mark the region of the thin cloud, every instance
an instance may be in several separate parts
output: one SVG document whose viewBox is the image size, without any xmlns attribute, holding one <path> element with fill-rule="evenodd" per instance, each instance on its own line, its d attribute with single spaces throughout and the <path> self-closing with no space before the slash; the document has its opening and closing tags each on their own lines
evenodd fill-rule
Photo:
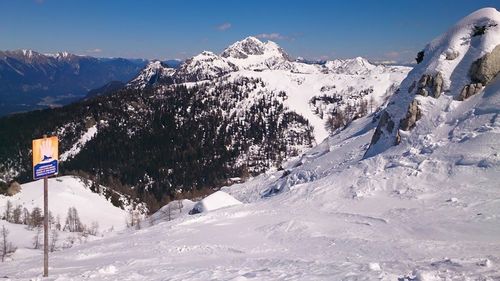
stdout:
<svg viewBox="0 0 500 281">
<path fill-rule="evenodd" d="M 414 56 L 416 53 L 415 51 L 407 49 L 403 49 L 405 50 L 390 50 L 378 56 L 373 56 L 369 58 L 371 58 L 371 62 L 378 64 L 393 64 L 406 65 L 413 64 L 414 62 Z"/>
<path fill-rule="evenodd" d="M 102 53 L 103 50 L 99 48 L 94 48 L 96 49 L 91 49 L 86 51 L 86 53 L 90 53 L 94 54 L 98 53 Z"/>
<path fill-rule="evenodd" d="M 378 65 L 378 64 L 387 65 L 395 65 L 399 63 L 398 61 L 394 60 L 375 60 L 377 61 L 372 61 L 372 63 Z"/>
<path fill-rule="evenodd" d="M 231 28 L 232 26 L 232 24 L 228 22 L 221 24 L 216 27 L 219 31 L 225 31 Z"/>
<path fill-rule="evenodd" d="M 385 53 L 385 57 L 392 59 L 396 59 L 401 57 L 401 52 L 395 51 L 392 51 Z"/>
<path fill-rule="evenodd" d="M 292 39 L 279 33 L 262 33 L 255 36 L 256 37 L 260 39 L 275 40 L 288 40 Z"/>
</svg>

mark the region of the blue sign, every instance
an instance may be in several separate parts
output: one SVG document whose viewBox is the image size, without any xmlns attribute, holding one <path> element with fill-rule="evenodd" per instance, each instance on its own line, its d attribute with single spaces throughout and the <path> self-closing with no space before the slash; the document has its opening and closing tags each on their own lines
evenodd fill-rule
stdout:
<svg viewBox="0 0 500 281">
<path fill-rule="evenodd" d="M 33 171 L 34 175 L 34 179 L 37 180 L 43 178 L 43 177 L 58 174 L 58 161 L 56 160 L 51 160 L 53 161 L 41 162 L 34 166 Z"/>
</svg>

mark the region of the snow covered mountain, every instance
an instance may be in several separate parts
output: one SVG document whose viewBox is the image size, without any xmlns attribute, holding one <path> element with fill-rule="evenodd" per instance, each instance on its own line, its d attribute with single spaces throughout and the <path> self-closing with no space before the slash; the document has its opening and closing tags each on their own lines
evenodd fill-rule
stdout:
<svg viewBox="0 0 500 281">
<path fill-rule="evenodd" d="M 373 65 L 365 59 L 361 57 L 357 57 L 353 59 L 339 60 L 327 61 L 324 65 L 327 70 L 334 73 L 341 74 L 359 75 L 360 74 L 368 74 L 376 68 L 377 66 Z M 379 67 L 383 69 L 383 66 L 379 66 Z"/>
<path fill-rule="evenodd" d="M 499 11 L 490 8 L 480 10 L 466 17 L 448 32 L 426 48 L 420 65 L 410 73 L 398 92 L 388 103 L 385 112 L 357 118 L 346 127 L 302 155 L 283 163 L 283 170 L 264 173 L 244 183 L 225 187 L 224 191 L 243 203 L 190 216 L 183 212 L 170 220 L 136 231 L 130 231 L 51 255 L 51 274 L 55 279 L 202 280 L 414 280 L 425 281 L 448 280 L 495 280 L 500 278 L 500 210 L 499 199 L 500 149 L 500 79 L 496 63 L 489 62 L 495 55 Z M 14 279 L 31 279 L 41 275 L 38 256 L 2 263 L 2 274 Z M 386 124 L 406 114 L 408 105 L 415 100 L 415 92 L 419 92 L 420 117 L 408 131 L 385 130 Z M 400 134 L 399 144 L 371 141 L 377 134 L 392 139 Z M 447 53 L 438 46 L 456 46 L 458 53 Z M 422 70 L 435 70 L 433 66 L 441 66 L 439 75 Z M 439 90 L 440 75 L 443 79 L 446 91 Z M 458 46 L 454 42 L 454 33 L 461 33 Z M 449 76 L 445 69 L 455 69 Z M 403 109 L 398 116 L 395 108 Z M 367 148 L 372 154 L 366 157 Z"/>
<path fill-rule="evenodd" d="M 43 54 L 30 50 L 17 50 L 13 51 L 0 51 L 0 116 L 13 112 L 26 111 L 66 104 L 84 97 L 88 91 L 102 86 L 111 81 L 127 82 L 138 74 L 147 61 L 141 60 L 132 60 L 117 58 L 96 58 L 76 55 L 65 52 L 53 54 Z"/>
<path fill-rule="evenodd" d="M 374 65 L 360 57 L 351 59 L 328 61 L 323 64 L 310 64 L 291 60 L 287 53 L 274 42 L 269 41 L 265 43 L 254 37 L 248 37 L 229 46 L 219 56 L 211 52 L 204 52 L 186 61 L 176 70 L 157 63 L 146 67 L 136 79 L 129 83 L 129 88 L 142 89 L 148 87 L 195 82 L 216 86 L 221 83 L 232 83 L 236 80 L 245 79 L 258 79 L 264 81 L 264 86 L 268 91 L 283 92 L 287 95 L 283 103 L 288 108 L 306 118 L 313 125 L 316 142 L 321 142 L 329 133 L 328 117 L 335 116 L 349 108 L 357 109 L 362 103 L 370 103 L 371 111 L 381 106 L 394 91 L 410 69 L 409 67 Z M 357 114 L 352 114 L 350 118 L 346 118 L 344 125 Z M 151 73 L 161 73 L 153 77 Z M 192 86 L 197 84 L 186 84 Z"/>
<path fill-rule="evenodd" d="M 208 51 L 204 51 L 198 55 L 191 58 L 182 63 L 173 76 L 175 81 L 178 83 L 189 82 L 194 82 L 203 80 L 207 80 L 215 78 L 220 77 L 226 74 L 237 70 L 238 68 L 233 64 L 224 58 L 220 57 L 213 53 Z"/>
<path fill-rule="evenodd" d="M 264 43 L 254 37 L 248 37 L 236 42 L 224 50 L 221 54 L 222 57 L 226 58 L 240 69 L 260 71 L 267 69 L 291 69 L 292 65 L 290 61 L 290 58 L 286 52 L 274 42 L 270 41 Z"/>
<path fill-rule="evenodd" d="M 171 68 L 160 61 L 156 60 L 148 63 L 148 65 L 143 68 L 137 77 L 130 81 L 126 86 L 137 89 L 143 89 L 148 86 L 151 86 L 157 83 L 172 81 L 172 77 L 175 72 L 175 69 Z"/>
</svg>

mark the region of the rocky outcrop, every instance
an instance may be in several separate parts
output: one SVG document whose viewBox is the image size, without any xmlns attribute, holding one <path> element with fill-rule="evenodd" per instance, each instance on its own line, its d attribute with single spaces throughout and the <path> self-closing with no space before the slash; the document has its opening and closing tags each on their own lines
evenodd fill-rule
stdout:
<svg viewBox="0 0 500 281">
<path fill-rule="evenodd" d="M 462 101 L 478 93 L 500 72 L 500 45 L 497 45 L 493 50 L 493 51 L 485 55 L 474 62 L 471 66 L 469 71 L 469 75 L 471 79 L 472 83 L 464 86 L 459 94 L 456 99 Z"/>
<path fill-rule="evenodd" d="M 462 90 L 460 94 L 458 95 L 457 100 L 462 101 L 463 101 L 472 96 L 478 93 L 482 90 L 483 86 L 482 83 L 472 83 L 474 84 L 465 85 Z"/>
<path fill-rule="evenodd" d="M 424 96 L 429 96 L 429 95 L 435 98 L 439 98 L 442 92 L 443 84 L 443 78 L 441 73 L 437 72 L 434 76 L 427 74 L 422 75 L 422 76 L 418 82 L 418 86 L 416 94 Z"/>
<path fill-rule="evenodd" d="M 415 127 L 416 123 L 421 117 L 422 116 L 421 111 L 418 105 L 419 105 L 417 100 L 413 100 L 410 104 L 408 108 L 407 113 L 404 119 L 401 120 L 400 125 L 400 129 L 406 131 L 410 130 L 414 127 Z"/>
<path fill-rule="evenodd" d="M 405 118 L 401 119 L 398 128 L 395 128 L 395 123 L 392 119 L 389 113 L 386 111 L 383 112 L 380 118 L 379 123 L 373 135 L 370 145 L 371 146 L 375 145 L 380 139 L 384 134 L 393 134 L 395 129 L 396 131 L 393 142 L 392 141 L 393 145 L 397 145 L 401 142 L 401 137 L 398 129 L 406 131 L 413 129 L 416 125 L 416 123 L 422 116 L 418 101 L 414 99 L 409 105 Z M 368 150 L 366 155 L 370 155 L 369 154 Z"/>
<path fill-rule="evenodd" d="M 474 62 L 471 66 L 469 74 L 473 83 L 482 83 L 482 85 L 487 85 L 500 71 L 500 45 L 497 45 L 492 52 L 487 54 Z"/>
<path fill-rule="evenodd" d="M 395 125 L 393 120 L 391 120 L 390 116 L 385 110 L 381 115 L 379 123 L 375 131 L 371 141 L 371 145 L 377 143 L 383 133 L 384 128 L 387 132 L 391 132 L 394 128 L 394 124 Z"/>
<path fill-rule="evenodd" d="M 22 188 L 18 182 L 14 181 L 9 186 L 7 190 L 7 194 L 8 196 L 12 196 L 20 192 Z"/>
</svg>

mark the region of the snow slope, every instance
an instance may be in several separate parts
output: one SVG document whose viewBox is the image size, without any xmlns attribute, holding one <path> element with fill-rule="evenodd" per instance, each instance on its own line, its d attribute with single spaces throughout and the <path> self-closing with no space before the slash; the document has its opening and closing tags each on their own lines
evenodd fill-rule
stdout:
<svg viewBox="0 0 500 281">
<path fill-rule="evenodd" d="M 500 173 L 500 78 L 498 77 L 479 93 L 462 102 L 444 94 L 438 99 L 427 98 L 426 116 L 430 116 L 418 125 L 426 132 L 412 130 L 403 136 L 408 139 L 369 158 L 363 157 L 377 125 L 372 116 L 357 119 L 348 127 L 327 139 L 303 155 L 284 164 L 284 170 L 260 175 L 244 183 L 222 188 L 225 192 L 245 203 L 192 216 L 182 215 L 173 220 L 135 231 L 126 231 L 112 238 L 107 238 L 53 254 L 51 260 L 51 277 L 57 280 L 387 280 L 500 280 L 500 186 L 497 178 Z M 41 270 L 38 258 L 27 258 L 2 264 L 2 273 L 12 280 L 39 278 Z"/>
<path fill-rule="evenodd" d="M 89 226 L 94 222 L 98 222 L 101 231 L 106 231 L 112 228 L 116 230 L 125 228 L 128 212 L 113 205 L 101 195 L 94 193 L 78 178 L 70 176 L 65 176 L 49 179 L 49 209 L 55 218 L 59 216 L 63 225 L 66 218 L 69 207 L 75 207 L 77 210 L 82 223 Z M 35 207 L 39 207 L 43 209 L 43 181 L 40 180 L 21 185 L 22 191 L 12 196 L 6 196 L 0 195 L 0 209 L 3 213 L 8 200 L 12 203 L 14 207 L 18 205 L 25 207 L 30 211 Z"/>
<path fill-rule="evenodd" d="M 4 220 L 0 220 L 0 230 L 4 227 L 8 230 L 7 241 L 13 245 L 16 249 L 14 253 L 10 253 L 6 258 L 7 263 L 8 262 L 31 257 L 41 260 L 43 253 L 43 230 L 41 227 L 39 234 L 37 228 L 29 229 L 24 225 L 10 223 Z M 97 240 L 101 238 L 102 233 L 98 233 L 99 236 L 89 235 L 82 235 L 81 233 L 62 231 L 56 231 L 57 235 L 53 243 L 54 231 L 52 228 L 49 232 L 49 251 L 58 251 L 78 245 Z M 38 236 L 39 248 L 37 249 L 34 248 L 34 243 Z M 0 276 L 3 277 L 1 270 L 0 272 Z M 2 268 L 0 264 L 0 269 Z"/>
<path fill-rule="evenodd" d="M 322 141 L 330 134 L 325 127 L 326 117 L 328 112 L 335 107 L 344 108 L 347 103 L 353 105 L 363 99 L 367 101 L 373 99 L 374 107 L 378 107 L 384 104 L 386 99 L 390 96 L 395 88 L 407 73 L 408 68 L 402 67 L 385 67 L 381 68 L 370 65 L 374 68 L 363 74 L 338 74 L 324 73 L 318 70 L 311 73 L 296 73 L 285 70 L 267 70 L 259 72 L 251 71 L 240 71 L 231 74 L 230 79 L 236 79 L 240 77 L 249 77 L 262 79 L 267 89 L 274 92 L 284 91 L 287 96 L 284 103 L 290 110 L 296 112 L 306 118 L 314 128 L 314 134 L 317 144 Z M 314 97 L 319 97 L 325 95 L 329 96 L 336 95 L 342 96 L 344 105 L 332 104 L 324 104 L 319 105 L 324 115 L 317 114 L 310 102 Z M 359 93 L 363 91 L 371 91 L 366 97 Z"/>
</svg>

